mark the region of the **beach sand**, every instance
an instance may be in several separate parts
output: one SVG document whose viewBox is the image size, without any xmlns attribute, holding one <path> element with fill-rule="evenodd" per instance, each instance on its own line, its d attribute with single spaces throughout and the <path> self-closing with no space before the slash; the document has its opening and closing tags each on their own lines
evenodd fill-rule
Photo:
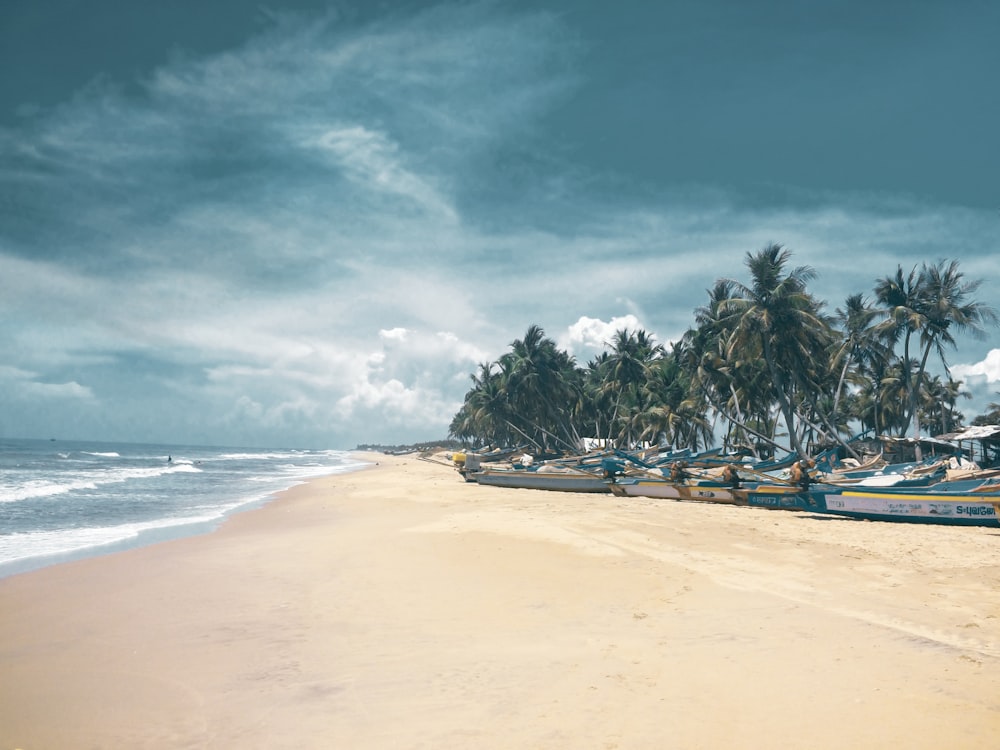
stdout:
<svg viewBox="0 0 1000 750">
<path fill-rule="evenodd" d="M 379 466 L 298 486 L 264 507 L 236 515 L 211 533 L 0 579 L 0 750 L 177 748 L 566 748 L 996 748 L 1000 739 L 1000 529 L 874 523 L 730 506 L 485 487 L 464 483 L 453 469 L 415 457 L 366 456 Z"/>
</svg>

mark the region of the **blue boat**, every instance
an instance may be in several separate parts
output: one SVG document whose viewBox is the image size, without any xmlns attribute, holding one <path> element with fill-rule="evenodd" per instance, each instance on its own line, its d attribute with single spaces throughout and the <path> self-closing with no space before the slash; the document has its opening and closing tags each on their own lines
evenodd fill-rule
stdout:
<svg viewBox="0 0 1000 750">
<path fill-rule="evenodd" d="M 823 497 L 826 513 L 864 520 L 922 523 L 968 526 L 1000 526 L 997 513 L 997 505 L 1000 500 L 1000 484 L 981 484 L 978 488 L 961 491 L 932 487 L 916 490 L 908 488 L 837 488 L 837 492 L 826 492 Z"/>
<path fill-rule="evenodd" d="M 738 504 L 774 510 L 826 512 L 826 496 L 840 492 L 840 488 L 827 485 L 812 485 L 806 489 L 796 485 L 761 483 L 734 490 L 734 495 Z"/>
</svg>

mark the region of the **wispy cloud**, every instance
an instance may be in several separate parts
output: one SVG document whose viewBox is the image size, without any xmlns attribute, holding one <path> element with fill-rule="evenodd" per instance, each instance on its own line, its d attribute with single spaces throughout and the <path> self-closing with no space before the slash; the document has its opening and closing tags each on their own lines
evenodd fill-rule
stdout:
<svg viewBox="0 0 1000 750">
<path fill-rule="evenodd" d="M 456 212 L 447 199 L 424 178 L 406 168 L 401 162 L 399 155 L 399 146 L 383 134 L 369 130 L 362 126 L 328 130 L 318 137 L 312 145 L 324 151 L 344 172 L 349 179 L 362 188 L 403 198 L 428 211 L 432 217 L 452 223 L 458 220 Z"/>
<path fill-rule="evenodd" d="M 284 19 L 238 48 L 207 57 L 178 57 L 131 86 L 101 79 L 52 111 L 37 111 L 22 130 L 0 132 L 0 344 L 11 358 L 3 382 L 18 385 L 18 414 L 29 420 L 38 398 L 97 405 L 106 430 L 150 429 L 159 414 L 178 440 L 337 442 L 444 433 L 478 363 L 496 358 L 533 323 L 585 360 L 619 328 L 644 327 L 664 343 L 679 339 L 716 277 L 741 276 L 743 255 L 770 241 L 782 241 L 819 272 L 815 290 L 833 306 L 903 264 L 958 255 L 968 276 L 998 281 L 993 257 L 1000 221 L 995 213 L 922 203 L 904 197 L 786 191 L 784 200 L 758 204 L 724 185 L 641 187 L 576 166 L 559 133 L 547 133 L 544 122 L 584 84 L 574 63 L 584 51 L 562 20 L 553 14 L 515 12 L 498 3 L 462 3 L 392 16 L 362 27 L 345 26 L 334 17 Z M 957 361 L 980 361 L 980 349 L 961 350 Z M 35 427 L 46 435 L 65 413 Z"/>
</svg>

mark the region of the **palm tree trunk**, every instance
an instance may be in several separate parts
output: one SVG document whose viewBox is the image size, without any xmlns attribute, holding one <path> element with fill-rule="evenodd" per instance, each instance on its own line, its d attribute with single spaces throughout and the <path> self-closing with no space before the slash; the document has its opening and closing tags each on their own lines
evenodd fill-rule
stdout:
<svg viewBox="0 0 1000 750">
<path fill-rule="evenodd" d="M 920 432 L 921 428 L 919 410 L 917 407 L 919 386 L 922 382 L 927 362 L 933 342 L 933 337 L 928 339 L 921 358 L 920 364 L 910 392 L 910 402 L 911 416 L 914 426 L 913 436 L 915 440 L 915 457 L 918 462 L 922 460 L 922 451 L 920 445 Z"/>
<path fill-rule="evenodd" d="M 709 402 L 718 413 L 728 420 L 731 425 L 735 425 L 766 442 L 774 447 L 786 452 L 791 452 L 792 449 L 779 444 L 772 438 L 756 430 L 741 422 L 732 415 L 727 412 L 725 408 L 718 404 L 714 403 L 712 399 L 708 397 Z"/>
<path fill-rule="evenodd" d="M 790 441 L 798 455 L 804 457 L 805 453 L 795 429 L 795 425 L 791 403 L 785 390 L 784 379 L 773 360 L 770 344 L 766 334 L 761 337 L 762 341 L 764 358 L 772 377 L 775 393 L 786 424 Z"/>
</svg>

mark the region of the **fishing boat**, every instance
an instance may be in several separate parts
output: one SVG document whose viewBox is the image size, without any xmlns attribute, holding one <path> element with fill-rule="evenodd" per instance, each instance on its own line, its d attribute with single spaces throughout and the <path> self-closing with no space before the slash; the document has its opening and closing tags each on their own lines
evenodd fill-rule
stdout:
<svg viewBox="0 0 1000 750">
<path fill-rule="evenodd" d="M 836 492 L 823 492 L 823 512 L 857 519 L 970 526 L 999 526 L 997 505 L 1000 500 L 1000 484 L 986 482 L 973 488 L 961 489 L 934 486 L 920 489 L 909 489 L 849 487 L 837 488 Z"/>
<path fill-rule="evenodd" d="M 710 468 L 692 467 L 686 462 L 670 462 L 664 468 L 632 466 L 628 467 L 622 472 L 613 476 L 609 486 L 612 492 L 619 496 L 644 497 L 692 501 L 735 503 L 733 492 L 734 480 L 722 476 L 728 471 L 736 472 L 736 468 L 721 466 Z"/>
<path fill-rule="evenodd" d="M 526 468 L 485 467 L 467 476 L 481 485 L 510 488 L 547 490 L 569 492 L 610 493 L 609 482 L 600 470 L 551 465 L 543 465 L 536 467 Z"/>
<path fill-rule="evenodd" d="M 620 450 L 607 450 L 581 455 L 548 460 L 536 463 L 531 455 L 525 454 L 515 457 L 507 466 L 487 466 L 473 459 L 472 453 L 466 458 L 460 471 L 466 479 L 483 485 L 513 488 L 538 489 L 573 492 L 609 493 L 612 478 L 623 474 L 628 466 L 643 471 L 657 471 L 657 465 L 681 456 L 687 456 L 691 453 L 687 449 L 678 451 L 657 451 L 652 455 L 642 452 L 628 452 Z"/>
<path fill-rule="evenodd" d="M 705 480 L 687 481 L 675 481 L 665 477 L 645 476 L 624 476 L 615 478 L 609 484 L 610 491 L 619 496 L 646 497 L 664 499 L 731 503 L 735 501 L 731 486 L 721 482 L 713 482 Z"/>
<path fill-rule="evenodd" d="M 733 490 L 734 500 L 736 504 L 773 510 L 826 512 L 826 497 L 840 492 L 840 488 L 830 485 L 816 484 L 807 488 L 787 483 L 772 483 L 762 482 Z"/>
</svg>

